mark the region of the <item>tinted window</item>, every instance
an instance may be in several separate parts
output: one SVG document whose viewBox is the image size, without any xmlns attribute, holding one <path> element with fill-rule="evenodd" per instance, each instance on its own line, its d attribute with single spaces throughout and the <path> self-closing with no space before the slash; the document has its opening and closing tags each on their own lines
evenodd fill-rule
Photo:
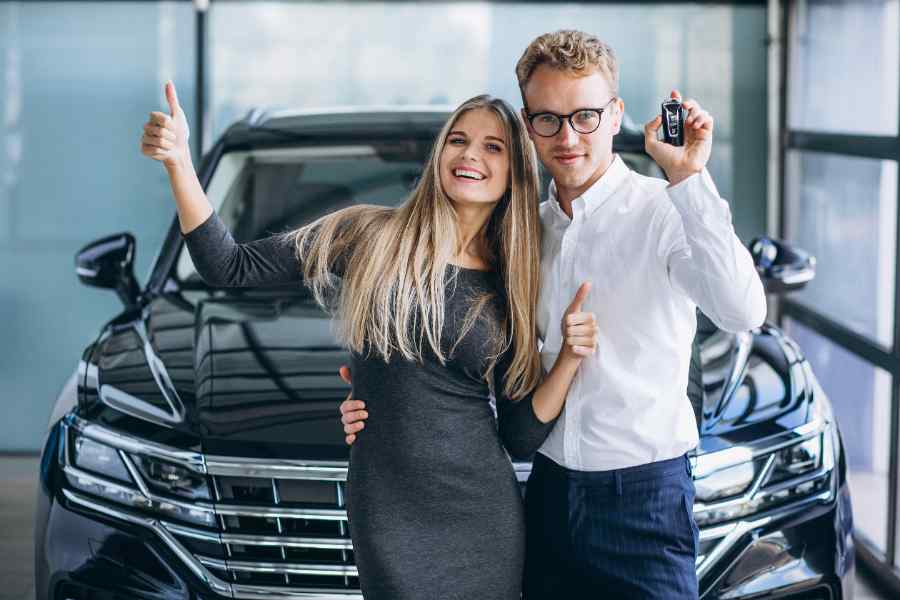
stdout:
<svg viewBox="0 0 900 600">
<path fill-rule="evenodd" d="M 346 146 L 266 150 L 229 153 L 223 157 L 208 187 L 209 199 L 238 242 L 245 242 L 297 228 L 333 211 L 356 204 L 396 205 L 405 200 L 421 172 L 426 156 L 381 152 L 371 146 Z M 197 277 L 189 254 L 183 248 L 178 265 L 178 274 L 181 279 Z"/>
</svg>

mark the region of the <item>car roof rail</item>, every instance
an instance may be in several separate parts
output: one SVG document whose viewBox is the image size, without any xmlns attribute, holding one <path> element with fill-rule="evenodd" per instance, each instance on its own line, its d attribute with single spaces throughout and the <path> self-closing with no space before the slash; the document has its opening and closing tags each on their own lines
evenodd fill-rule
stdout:
<svg viewBox="0 0 900 600">
<path fill-rule="evenodd" d="M 265 109 L 258 107 L 252 107 L 246 114 L 243 120 L 248 126 L 253 127 L 258 125 L 266 119 L 267 113 Z"/>
</svg>

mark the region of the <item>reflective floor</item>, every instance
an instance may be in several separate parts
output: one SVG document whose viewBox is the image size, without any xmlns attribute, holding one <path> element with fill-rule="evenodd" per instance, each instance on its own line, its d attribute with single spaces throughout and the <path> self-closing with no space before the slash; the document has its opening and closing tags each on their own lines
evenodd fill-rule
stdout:
<svg viewBox="0 0 900 600">
<path fill-rule="evenodd" d="M 38 457 L 0 456 L 0 556 L 5 560 L 0 560 L 0 600 L 34 600 L 33 576 L 33 547 L 32 540 L 34 489 L 38 467 Z M 858 577 L 855 600 L 888 600 L 890 595 L 878 593 L 864 577 Z"/>
</svg>

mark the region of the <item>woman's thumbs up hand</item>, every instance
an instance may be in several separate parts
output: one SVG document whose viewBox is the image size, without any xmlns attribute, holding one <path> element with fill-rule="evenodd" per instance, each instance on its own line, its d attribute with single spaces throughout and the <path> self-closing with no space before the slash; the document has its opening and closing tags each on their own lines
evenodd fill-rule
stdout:
<svg viewBox="0 0 900 600">
<path fill-rule="evenodd" d="M 598 330 L 594 313 L 590 312 L 582 312 L 582 306 L 586 299 L 592 285 L 588 282 L 584 282 L 579 288 L 574 298 L 564 313 L 561 324 L 563 343 L 561 352 L 570 358 L 581 359 L 596 352 Z"/>
<path fill-rule="evenodd" d="M 179 103 L 174 83 L 170 81 L 164 86 L 170 114 L 153 110 L 150 114 L 150 118 L 144 126 L 144 131 L 141 140 L 141 152 L 146 156 L 162 162 L 167 168 L 177 166 L 184 161 L 190 160 L 190 153 L 188 142 L 190 133 L 187 119 Z"/>
</svg>

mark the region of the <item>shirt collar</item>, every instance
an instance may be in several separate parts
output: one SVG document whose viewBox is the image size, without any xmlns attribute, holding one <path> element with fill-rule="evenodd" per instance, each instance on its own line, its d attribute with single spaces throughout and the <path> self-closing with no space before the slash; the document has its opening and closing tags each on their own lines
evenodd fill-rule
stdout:
<svg viewBox="0 0 900 600">
<path fill-rule="evenodd" d="M 581 198 L 584 204 L 585 217 L 590 217 L 615 191 L 627 176 L 630 170 L 618 154 L 614 154 L 613 160 L 607 170 L 595 183 L 576 199 Z M 555 215 L 569 221 L 568 217 L 558 204 L 556 182 L 551 181 L 548 190 L 548 199 L 551 209 Z"/>
</svg>

